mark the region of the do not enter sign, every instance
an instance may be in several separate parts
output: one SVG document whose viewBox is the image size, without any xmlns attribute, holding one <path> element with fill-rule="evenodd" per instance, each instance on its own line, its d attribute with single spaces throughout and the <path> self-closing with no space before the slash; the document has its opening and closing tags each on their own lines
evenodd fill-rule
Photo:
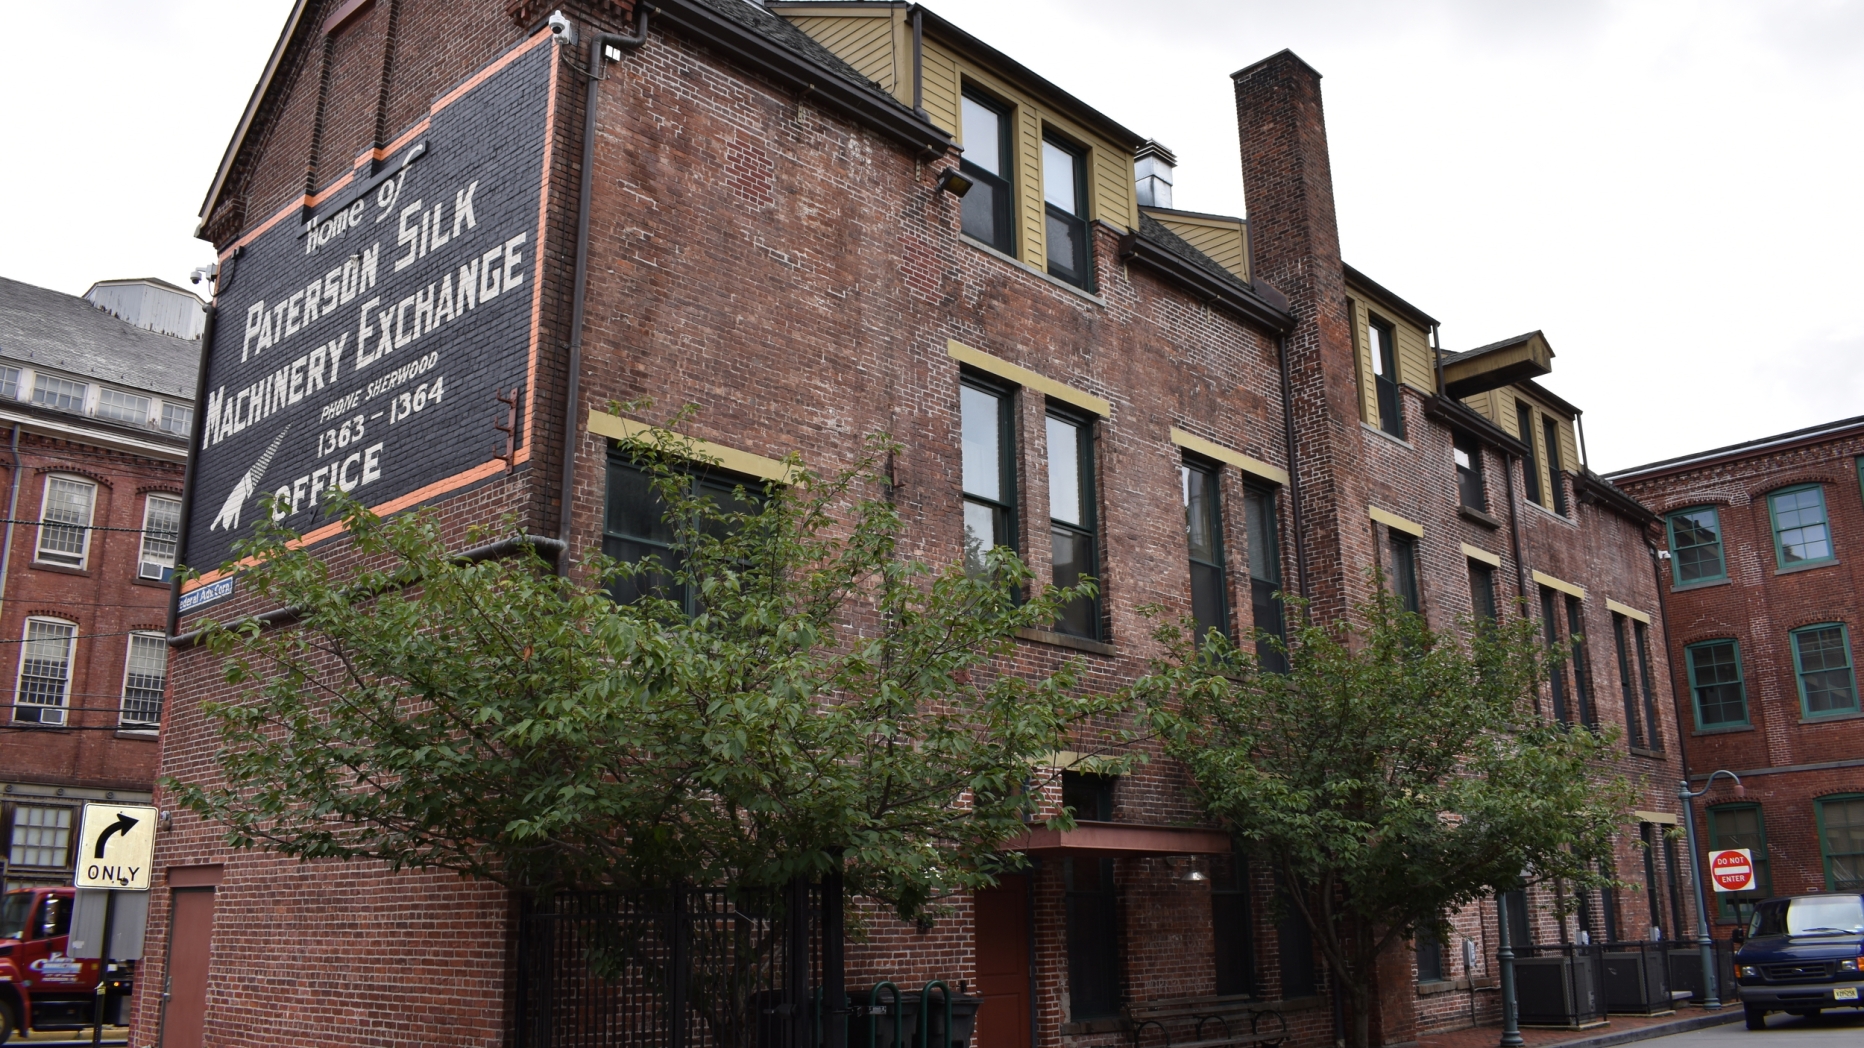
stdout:
<svg viewBox="0 0 1864 1048">
<path fill-rule="evenodd" d="M 1716 891 L 1723 892 L 1743 891 L 1754 887 L 1754 872 L 1750 849 L 1725 849 L 1710 852 L 1710 877 Z"/>
</svg>

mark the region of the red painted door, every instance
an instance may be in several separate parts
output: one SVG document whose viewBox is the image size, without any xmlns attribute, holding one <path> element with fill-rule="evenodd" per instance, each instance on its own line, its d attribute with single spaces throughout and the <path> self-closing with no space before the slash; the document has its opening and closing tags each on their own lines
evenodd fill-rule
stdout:
<svg viewBox="0 0 1864 1048">
<path fill-rule="evenodd" d="M 209 966 L 215 903 L 214 888 L 174 889 L 167 976 L 168 992 L 164 1006 L 162 1048 L 203 1048 Z"/>
<path fill-rule="evenodd" d="M 979 993 L 984 999 L 977 1017 L 976 1048 L 1031 1048 L 1030 976 L 1028 886 L 1026 876 L 1002 876 L 999 887 L 975 892 L 975 946 Z"/>
</svg>

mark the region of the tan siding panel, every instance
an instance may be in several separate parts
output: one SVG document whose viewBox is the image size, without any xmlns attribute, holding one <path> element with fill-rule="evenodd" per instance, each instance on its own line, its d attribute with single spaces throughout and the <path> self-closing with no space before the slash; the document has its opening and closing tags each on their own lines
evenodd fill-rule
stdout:
<svg viewBox="0 0 1864 1048">
<path fill-rule="evenodd" d="M 1241 224 L 1221 224 L 1159 218 L 1162 223 L 1197 249 L 1245 281 L 1249 281 L 1245 238 Z"/>
<path fill-rule="evenodd" d="M 1355 299 L 1348 299 L 1357 372 L 1361 397 L 1361 420 L 1375 426 L 1379 423 L 1376 388 L 1370 355 L 1367 326 L 1369 317 L 1363 303 Z"/>
<path fill-rule="evenodd" d="M 928 44 L 923 49 L 922 60 L 923 104 L 932 123 L 955 135 L 960 135 L 959 102 L 961 88 L 957 66 L 950 54 Z"/>
<path fill-rule="evenodd" d="M 793 20 L 795 25 L 852 66 L 861 74 L 897 96 L 897 87 L 910 76 L 900 76 L 894 51 L 893 20 L 889 17 L 865 16 L 844 16 L 840 17 L 800 17 Z"/>
<path fill-rule="evenodd" d="M 1135 185 L 1133 164 L 1129 153 L 1097 145 L 1092 151 L 1095 187 L 1090 215 L 1123 231 L 1131 230 L 1137 223 L 1134 191 Z"/>
<path fill-rule="evenodd" d="M 1023 260 L 1046 271 L 1046 237 L 1041 158 L 1041 114 L 1032 105 L 1021 105 L 1017 111 L 1017 137 L 1020 148 L 1023 173 L 1022 184 L 1024 191 L 1019 194 L 1024 227 L 1020 254 Z"/>
<path fill-rule="evenodd" d="M 1427 334 L 1401 320 L 1389 317 L 1395 328 L 1398 353 L 1399 381 L 1428 392 L 1435 390 L 1434 368 L 1430 359 L 1430 350 Z"/>
</svg>

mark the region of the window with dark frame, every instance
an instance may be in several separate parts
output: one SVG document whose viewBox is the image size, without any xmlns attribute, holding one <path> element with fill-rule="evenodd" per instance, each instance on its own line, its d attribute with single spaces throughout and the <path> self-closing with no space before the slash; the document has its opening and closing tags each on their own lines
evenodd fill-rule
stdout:
<svg viewBox="0 0 1864 1048">
<path fill-rule="evenodd" d="M 963 502 L 964 554 L 966 570 L 974 576 L 984 572 L 986 552 L 999 545 L 1015 550 L 1014 458 L 1011 422 L 1012 396 L 1007 390 L 966 379 L 960 386 L 961 461 Z"/>
<path fill-rule="evenodd" d="M 1196 641 L 1201 645 L 1212 629 L 1225 638 L 1230 637 L 1222 539 L 1222 519 L 1219 491 L 1219 472 L 1213 467 L 1188 460 L 1181 464 L 1181 481 L 1186 517 L 1193 618 L 1196 626 Z"/>
<path fill-rule="evenodd" d="M 1059 587 L 1071 587 L 1098 576 L 1092 429 L 1088 421 L 1051 411 L 1046 418 L 1053 583 Z M 1080 598 L 1071 601 L 1054 627 L 1059 632 L 1093 640 L 1100 640 L 1099 598 Z"/>
<path fill-rule="evenodd" d="M 1379 415 L 1379 429 L 1402 440 L 1406 435 L 1399 384 L 1399 374 L 1395 330 L 1392 324 L 1368 313 L 1367 340 L 1375 382 Z"/>
<path fill-rule="evenodd" d="M 1070 1021 L 1077 1022 L 1116 1016 L 1121 1008 L 1121 952 L 1119 948 L 1117 892 L 1112 858 L 1069 857 L 1062 861 L 1070 1000 Z"/>
<path fill-rule="evenodd" d="M 1443 981 L 1445 977 L 1444 946 L 1438 934 L 1438 928 L 1434 922 L 1419 925 L 1414 936 L 1417 982 L 1422 983 Z"/>
<path fill-rule="evenodd" d="M 1620 924 L 1620 912 L 1616 890 L 1608 885 L 1599 889 L 1603 933 L 1606 942 L 1622 942 Z M 1610 861 L 1601 859 L 1598 868 L 1601 875 L 1615 879 L 1615 869 Z"/>
<path fill-rule="evenodd" d="M 1630 643 L 1630 620 L 1624 615 L 1614 612 L 1612 616 L 1615 652 L 1626 720 L 1628 746 L 1642 748 L 1646 746 L 1641 709 L 1642 703 L 1634 685 L 1633 676 L 1633 656 Z"/>
<path fill-rule="evenodd" d="M 1562 648 L 1559 621 L 1559 597 L 1553 589 L 1542 586 L 1540 595 L 1544 640 L 1551 656 Z M 1564 662 L 1550 666 L 1549 679 L 1553 716 L 1555 720 L 1563 723 L 1569 721 L 1565 678 L 1566 670 Z"/>
<path fill-rule="evenodd" d="M 1719 920 L 1744 923 L 1751 917 L 1755 903 L 1773 895 L 1763 813 L 1759 804 L 1741 805 L 1718 805 L 1708 809 L 1708 825 L 1711 849 L 1748 849 L 1751 854 L 1753 877 L 1751 890 L 1737 892 L 1715 891 Z"/>
<path fill-rule="evenodd" d="M 1639 685 L 1648 734 L 1648 748 L 1654 751 L 1663 751 L 1663 738 L 1652 680 L 1649 647 L 1649 627 L 1642 621 L 1634 621 L 1633 626 L 1637 652 Z"/>
<path fill-rule="evenodd" d="M 1738 642 L 1732 639 L 1719 639 L 1689 645 L 1685 648 L 1687 669 L 1699 728 L 1711 728 L 1748 724 L 1748 716 Z"/>
<path fill-rule="evenodd" d="M 1045 134 L 1042 147 L 1047 269 L 1050 275 L 1088 290 L 1093 290 L 1091 248 L 1087 218 L 1087 190 L 1085 156 L 1079 147 Z"/>
<path fill-rule="evenodd" d="M 679 604 L 690 617 L 701 609 L 696 585 L 677 577 L 683 566 L 674 547 L 678 540 L 675 521 L 668 519 L 667 508 L 650 474 L 633 465 L 626 453 L 616 448 L 609 457 L 604 526 L 603 553 L 614 560 L 636 564 L 653 557 L 658 570 L 612 581 L 607 592 L 617 603 L 632 604 L 646 597 L 669 600 Z M 747 497 L 754 500 L 756 482 L 696 473 L 687 476 L 691 495 L 706 498 L 724 512 L 753 512 L 756 503 L 739 500 L 738 492 L 741 485 Z"/>
<path fill-rule="evenodd" d="M 1667 519 L 1667 526 L 1674 586 L 1683 586 L 1719 580 L 1727 577 L 1718 510 L 1712 506 L 1702 506 L 1670 513 Z"/>
<path fill-rule="evenodd" d="M 1388 547 L 1391 557 L 1391 565 L 1389 575 L 1393 594 L 1404 611 L 1419 612 L 1421 607 L 1417 569 L 1417 541 L 1415 537 L 1388 527 Z"/>
<path fill-rule="evenodd" d="M 1864 891 L 1864 796 L 1822 798 L 1818 802 L 1818 824 L 1828 890 L 1838 892 Z"/>
<path fill-rule="evenodd" d="M 1486 512 L 1486 497 L 1482 455 L 1480 443 L 1472 437 L 1461 433 L 1454 435 L 1453 452 L 1460 506 L 1480 512 Z"/>
<path fill-rule="evenodd" d="M 1662 830 L 1658 825 L 1642 821 L 1639 826 L 1647 909 L 1652 925 L 1665 938 L 1672 938 L 1674 930 L 1669 924 L 1664 913 L 1662 895 L 1659 889 L 1658 856 L 1658 838 Z"/>
<path fill-rule="evenodd" d="M 1282 915 L 1277 924 L 1278 953 L 1281 981 L 1281 995 L 1283 999 L 1294 999 L 1314 996 L 1319 989 L 1311 930 L 1295 906 L 1284 886 L 1279 886 Z"/>
<path fill-rule="evenodd" d="M 1568 505 L 1565 484 L 1562 476 L 1561 445 L 1558 424 L 1554 419 L 1542 416 L 1543 433 L 1553 511 L 1562 516 L 1568 515 Z"/>
<path fill-rule="evenodd" d="M 1286 642 L 1284 604 L 1275 596 L 1282 589 L 1282 578 L 1276 494 L 1273 489 L 1248 483 L 1244 489 L 1248 563 L 1251 583 L 1251 612 L 1255 630 Z M 1288 667 L 1286 655 L 1269 641 L 1258 639 L 1256 647 L 1259 666 L 1272 672 L 1285 672 Z"/>
<path fill-rule="evenodd" d="M 1221 996 L 1237 995 L 1256 996 L 1259 992 L 1256 978 L 1252 912 L 1250 904 L 1250 875 L 1248 857 L 1241 852 L 1211 857 L 1211 894 L 1215 973 L 1215 993 Z"/>
<path fill-rule="evenodd" d="M 963 91 L 961 119 L 964 140 L 960 171 L 972 180 L 973 186 L 961 199 L 962 232 L 1006 254 L 1014 254 L 1014 195 L 1010 174 L 1013 169 L 1012 120 L 1010 108 L 968 87 Z"/>
<path fill-rule="evenodd" d="M 1493 565 L 1471 559 L 1467 561 L 1470 583 L 1473 615 L 1478 623 L 1494 623 L 1497 619 L 1497 606 Z"/>
<path fill-rule="evenodd" d="M 1524 496 L 1527 501 L 1544 505 L 1541 485 L 1539 460 L 1533 423 L 1533 410 L 1525 402 L 1517 401 L 1516 406 L 1519 438 L 1528 448 L 1528 455 L 1524 462 Z"/>
<path fill-rule="evenodd" d="M 1064 770 L 1061 776 L 1063 805 L 1071 810 L 1076 820 L 1105 822 L 1113 819 L 1114 790 L 1117 780 L 1115 776 L 1093 774 Z"/>
<path fill-rule="evenodd" d="M 1584 625 L 1582 603 L 1578 598 L 1569 594 L 1565 598 L 1567 621 L 1567 633 L 1571 647 L 1570 652 L 1574 700 L 1580 723 L 1590 727 L 1596 727 L 1598 723 L 1592 696 L 1589 662 Z"/>
</svg>

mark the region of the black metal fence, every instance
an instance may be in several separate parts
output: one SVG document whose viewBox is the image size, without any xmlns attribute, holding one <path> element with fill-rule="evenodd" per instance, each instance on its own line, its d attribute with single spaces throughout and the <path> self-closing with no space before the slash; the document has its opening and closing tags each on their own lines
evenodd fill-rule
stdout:
<svg viewBox="0 0 1864 1048">
<path fill-rule="evenodd" d="M 629 893 L 563 893 L 525 903 L 520 914 L 517 945 L 516 1044 L 522 1048 L 812 1048 L 824 1043 L 822 1000 L 836 1000 L 842 991 L 839 887 L 798 883 L 779 891 L 742 891 L 719 888 L 677 888 Z"/>
</svg>

